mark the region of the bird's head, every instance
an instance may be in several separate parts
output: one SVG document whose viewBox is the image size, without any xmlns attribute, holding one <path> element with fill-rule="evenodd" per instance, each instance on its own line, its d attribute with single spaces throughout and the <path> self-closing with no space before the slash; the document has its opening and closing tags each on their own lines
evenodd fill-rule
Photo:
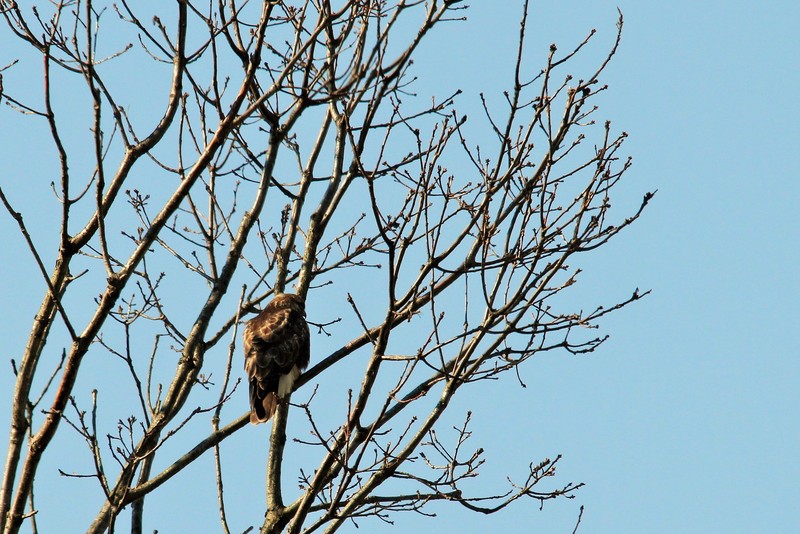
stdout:
<svg viewBox="0 0 800 534">
<path fill-rule="evenodd" d="M 305 317 L 305 303 L 303 298 L 295 294 L 281 293 L 274 297 L 274 299 L 266 306 L 265 310 L 274 311 L 285 309 L 289 309 L 300 313 Z"/>
</svg>

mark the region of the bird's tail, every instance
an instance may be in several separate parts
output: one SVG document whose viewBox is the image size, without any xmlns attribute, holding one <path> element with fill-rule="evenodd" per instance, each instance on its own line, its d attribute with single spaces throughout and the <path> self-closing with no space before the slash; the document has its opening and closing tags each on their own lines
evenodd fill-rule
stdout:
<svg viewBox="0 0 800 534">
<path fill-rule="evenodd" d="M 272 417 L 276 410 L 278 398 L 275 392 L 268 392 L 260 388 L 255 383 L 251 382 L 250 387 L 250 404 L 251 408 L 250 415 L 250 423 L 257 424 L 266 422 Z"/>
</svg>

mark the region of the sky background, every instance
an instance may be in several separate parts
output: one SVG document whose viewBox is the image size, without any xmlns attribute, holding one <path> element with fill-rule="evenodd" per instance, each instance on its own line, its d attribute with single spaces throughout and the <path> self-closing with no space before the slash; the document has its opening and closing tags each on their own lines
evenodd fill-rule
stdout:
<svg viewBox="0 0 800 534">
<path fill-rule="evenodd" d="M 530 460 L 561 454 L 557 483 L 585 482 L 574 500 L 546 503 L 543 509 L 521 500 L 496 516 L 483 517 L 451 506 L 434 506 L 437 518 L 395 515 L 396 532 L 572 532 L 580 506 L 585 507 L 579 533 L 795 533 L 800 527 L 800 416 L 800 329 L 798 325 L 800 238 L 797 211 L 800 200 L 800 177 L 797 168 L 800 114 L 796 87 L 800 86 L 800 3 L 792 1 L 751 2 L 533 1 L 529 28 L 528 65 L 540 68 L 552 41 L 563 51 L 578 43 L 593 27 L 599 31 L 586 64 L 602 56 L 614 38 L 618 6 L 625 15 L 622 47 L 602 80 L 609 85 L 598 114 L 629 134 L 625 147 L 635 162 L 620 190 L 622 203 L 636 203 L 646 191 L 659 190 L 640 221 L 598 252 L 586 257 L 581 290 L 590 303 L 626 298 L 634 288 L 652 289 L 651 296 L 603 320 L 601 330 L 612 338 L 592 356 L 545 355 L 527 368 L 528 389 L 502 383 L 473 403 L 475 435 L 502 436 L 487 443 L 489 484 L 524 468 Z M 463 88 L 460 110 L 478 113 L 477 93 L 497 94 L 510 79 L 520 6 L 515 2 L 474 2 L 465 23 L 445 25 L 432 35 L 416 64 L 422 88 Z M 8 341 L 4 362 L 20 349 L 42 290 L 24 250 L 14 221 L 2 212 L 0 234 L 4 243 L 0 333 Z M 19 187 L 21 162 L 0 161 L 2 187 Z M 10 372 L 2 376 L 2 428 L 7 428 Z M 382 531 L 382 523 L 363 523 L 360 532 Z M 30 216 L 45 226 L 51 214 L 37 212 Z M 178 532 L 166 516 L 160 532 Z M 3 128 L 3 143 L 11 143 L 9 130 Z"/>
<path fill-rule="evenodd" d="M 594 27 L 601 43 L 612 39 L 617 5 L 626 18 L 622 44 L 603 81 L 610 85 L 600 113 L 631 135 L 625 145 L 634 160 L 627 191 L 659 190 L 643 218 L 619 239 L 592 256 L 584 283 L 605 295 L 635 287 L 653 289 L 651 296 L 603 322 L 612 339 L 598 352 L 588 357 L 547 356 L 528 371 L 542 378 L 515 401 L 512 410 L 531 411 L 531 428 L 504 428 L 504 399 L 496 401 L 496 412 L 485 414 L 483 420 L 510 434 L 504 457 L 514 458 L 516 447 L 563 453 L 560 479 L 587 483 L 574 500 L 546 505 L 542 512 L 520 504 L 497 519 L 465 514 L 459 532 L 568 532 L 580 505 L 586 507 L 579 532 L 725 533 L 796 532 L 800 525 L 800 461 L 796 452 L 800 443 L 800 330 L 798 326 L 800 235 L 797 212 L 800 201 L 800 174 L 797 170 L 800 106 L 793 87 L 800 81 L 800 39 L 797 34 L 800 6 L 797 2 L 619 2 L 533 2 L 531 41 L 556 42 L 563 51 Z M 514 39 L 505 23 L 515 10 L 473 1 L 470 23 L 456 46 L 467 46 L 482 30 L 494 33 L 476 50 L 483 74 L 472 82 L 476 88 L 509 74 L 508 66 L 490 58 Z M 437 532 L 435 523 L 419 522 L 417 532 Z"/>
</svg>

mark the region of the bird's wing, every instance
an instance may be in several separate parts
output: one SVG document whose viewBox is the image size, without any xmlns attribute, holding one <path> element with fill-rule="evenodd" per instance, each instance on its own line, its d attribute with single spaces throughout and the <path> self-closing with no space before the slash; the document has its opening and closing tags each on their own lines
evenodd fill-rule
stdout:
<svg viewBox="0 0 800 534">
<path fill-rule="evenodd" d="M 290 310 L 278 310 L 270 313 L 263 313 L 247 323 L 243 337 L 245 357 L 245 368 L 250 378 L 257 376 L 262 377 L 274 371 L 287 374 L 295 365 L 302 369 L 308 365 L 310 355 L 309 344 L 309 333 L 307 325 L 303 318 Z"/>
</svg>

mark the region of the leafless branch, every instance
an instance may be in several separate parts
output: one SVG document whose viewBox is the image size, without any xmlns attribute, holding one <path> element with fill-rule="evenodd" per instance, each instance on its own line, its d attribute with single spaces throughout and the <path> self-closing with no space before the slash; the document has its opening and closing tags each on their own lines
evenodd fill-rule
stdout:
<svg viewBox="0 0 800 534">
<path fill-rule="evenodd" d="M 480 94 L 478 114 L 459 111 L 472 96 L 453 86 L 422 99 L 414 59 L 431 33 L 464 20 L 467 7 L 457 0 L 197 2 L 152 6 L 100 0 L 21 3 L 0 0 L 5 37 L 26 46 L 23 56 L 5 59 L 0 75 L 35 64 L 41 100 L 15 79 L 0 78 L 0 97 L 20 125 L 43 123 L 47 141 L 22 127 L 56 178 L 25 180 L 46 195 L 17 195 L 11 187 L 0 188 L 0 202 L 14 221 L 44 283 L 42 300 L 21 354 L 11 358 L 16 387 L 6 394 L 10 409 L 9 447 L 0 487 L 0 532 L 16 534 L 26 522 L 34 531 L 53 513 L 33 496 L 43 454 L 67 434 L 80 437 L 88 467 L 60 466 L 62 476 L 96 482 L 103 494 L 88 532 L 114 532 L 119 515 L 130 505 L 132 533 L 147 530 L 146 505 L 204 453 L 212 449 L 218 517 L 224 532 L 232 531 L 226 449 L 221 443 L 248 423 L 247 414 L 224 421 L 238 388 L 236 356 L 239 325 L 275 294 L 292 290 L 306 298 L 309 324 L 316 327 L 312 364 L 295 383 L 295 389 L 313 387 L 302 403 L 281 402 L 271 423 L 264 507 L 254 518 L 262 532 L 336 531 L 349 521 L 389 521 L 395 512 L 430 514 L 429 503 L 456 503 L 475 513 L 494 514 L 518 502 L 573 497 L 582 483 L 555 483 L 560 457 L 534 461 L 497 493 L 477 493 L 474 481 L 493 458 L 470 414 L 454 423 L 451 401 L 480 382 L 511 381 L 526 386 L 526 373 L 543 353 L 585 354 L 597 350 L 608 337 L 598 330 L 603 318 L 649 294 L 639 290 L 606 304 L 574 304 L 591 254 L 638 220 L 654 194 L 646 193 L 637 205 L 611 208 L 632 164 L 624 151 L 627 134 L 598 118 L 603 76 L 619 45 L 623 20 L 620 12 L 615 42 L 581 78 L 566 70 L 593 51 L 594 29 L 563 53 L 555 44 L 543 53 L 544 68 L 532 70 L 527 40 L 533 21 L 525 0 L 506 92 Z M 284 455 L 289 446 L 304 453 L 299 493 L 286 490 Z M 286 421 L 299 412 L 308 432 L 295 438 Z M 46 240 L 32 211 L 53 214 Z M 136 89 L 126 88 L 120 73 L 136 72 Z M 331 397 L 340 400 L 341 413 L 323 409 Z M 60 361 L 48 356 L 62 346 Z M 82 406 L 90 391 L 92 408 Z"/>
</svg>

